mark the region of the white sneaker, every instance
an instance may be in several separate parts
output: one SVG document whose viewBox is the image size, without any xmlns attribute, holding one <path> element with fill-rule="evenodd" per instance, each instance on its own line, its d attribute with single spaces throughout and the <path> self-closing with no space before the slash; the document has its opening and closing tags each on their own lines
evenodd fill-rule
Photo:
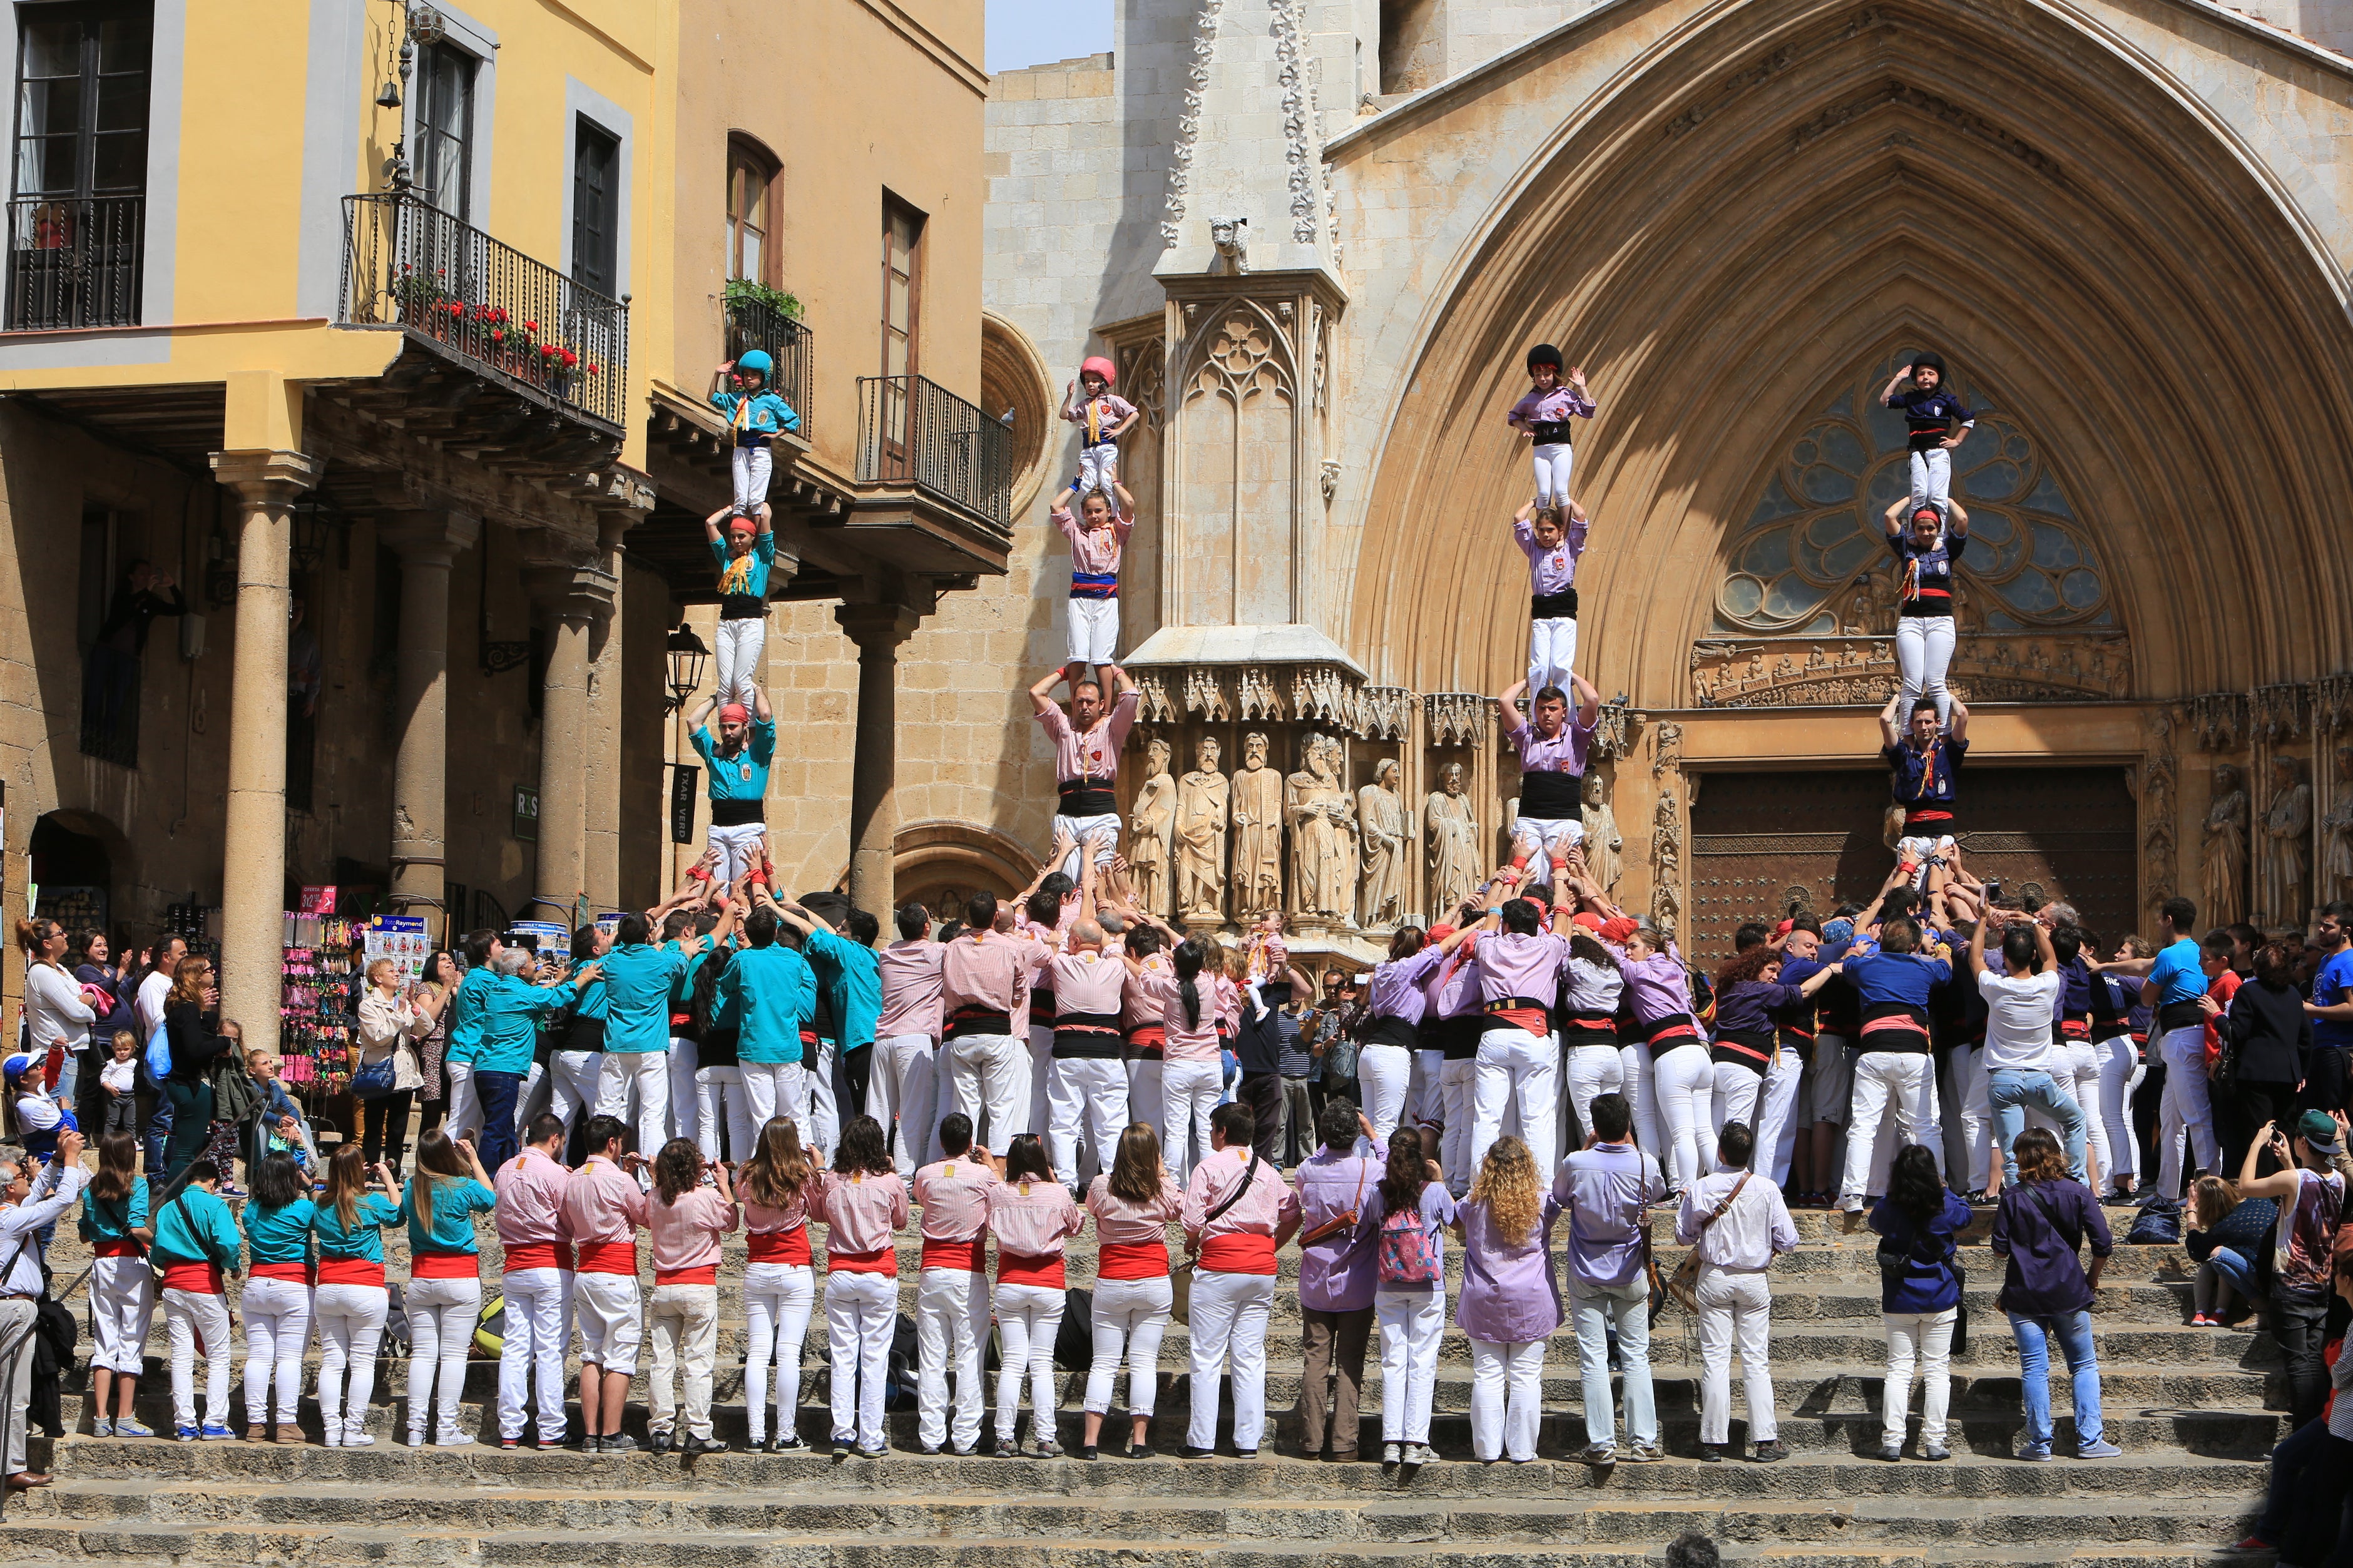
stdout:
<svg viewBox="0 0 2353 1568">
<path fill-rule="evenodd" d="M 435 1440 L 435 1447 L 456 1447 L 476 1446 L 476 1440 L 459 1428 L 449 1427 L 438 1432 Z"/>
<path fill-rule="evenodd" d="M 374 1438 L 364 1430 L 354 1426 L 346 1429 L 343 1436 L 343 1446 L 348 1447 L 365 1447 L 374 1446 Z"/>
<path fill-rule="evenodd" d="M 343 1446 L 343 1433 L 340 1425 L 329 1425 L 324 1428 L 322 1438 L 324 1446 L 330 1447 L 338 1447 Z"/>
</svg>

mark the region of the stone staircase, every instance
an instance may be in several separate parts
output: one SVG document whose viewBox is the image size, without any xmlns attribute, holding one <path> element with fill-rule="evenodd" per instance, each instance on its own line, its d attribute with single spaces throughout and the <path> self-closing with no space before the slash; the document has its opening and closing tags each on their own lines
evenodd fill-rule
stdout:
<svg viewBox="0 0 2353 1568">
<path fill-rule="evenodd" d="M 1884 1357 L 1872 1237 L 1836 1215 L 1802 1214 L 1800 1250 L 1776 1266 L 1773 1343 L 1783 1463 L 1696 1463 L 1698 1352 L 1689 1317 L 1672 1307 L 1658 1320 L 1651 1351 L 1668 1462 L 1598 1473 L 1557 1457 L 1583 1446 L 1574 1336 L 1564 1328 L 1547 1354 L 1540 1462 L 1482 1466 L 1468 1459 L 1468 1342 L 1451 1326 L 1442 1348 L 1431 1439 L 1444 1459 L 1410 1474 L 1304 1461 L 1291 1415 L 1300 1389 L 1295 1251 L 1286 1252 L 1270 1340 L 1271 1441 L 1258 1459 L 1175 1459 L 1187 1407 L 1187 1331 L 1172 1324 L 1163 1348 L 1154 1460 L 1002 1460 L 915 1454 L 913 1409 L 888 1417 L 892 1453 L 878 1462 L 828 1455 L 822 1308 L 807 1347 L 799 1430 L 818 1447 L 809 1455 L 617 1456 L 399 1447 L 406 1365 L 380 1366 L 370 1447 L 92 1439 L 79 1392 L 65 1397 L 70 1436 L 33 1459 L 55 1464 L 57 1487 L 12 1499 L 0 1536 L 0 1563 L 116 1563 L 605 1564 L 767 1563 L 876 1568 L 949 1561 L 966 1568 L 1134 1563 L 1302 1568 L 1406 1560 L 1450 1568 L 1645 1563 L 1685 1528 L 1713 1533 L 1731 1557 L 1850 1568 L 1862 1564 L 2202 1563 L 2228 1556 L 2260 1501 L 2265 1454 L 2285 1427 L 2276 1355 L 2267 1337 L 2185 1326 L 2189 1263 L 2178 1247 L 2117 1248 L 2095 1318 L 2112 1461 L 2010 1459 L 2022 1421 L 2010 1336 L 1991 1301 L 2001 1275 L 1977 1232 L 1968 1241 L 1969 1347 L 1955 1360 L 1950 1462 L 1874 1462 Z M 740 1445 L 742 1323 L 732 1288 L 723 1285 L 717 1435 Z M 168 1380 L 159 1314 L 139 1404 L 149 1426 L 168 1426 Z M 471 1363 L 464 1394 L 468 1428 L 490 1436 L 495 1367 Z M 1077 1442 L 1084 1373 L 1062 1373 L 1058 1428 L 1066 1447 Z M 1365 1390 L 1362 1451 L 1379 1452 L 1377 1347 Z M 1073 1245 L 1073 1281 L 1092 1279 L 1092 1236 Z M 69 1279 L 81 1261 L 62 1233 L 54 1260 Z M 912 1310 L 913 1248 L 902 1247 L 902 1310 Z M 1745 1436 L 1736 1366 L 1733 1437 Z M 643 1438 L 643 1406 L 632 1405 L 627 1428 Z M 2054 1406 L 2067 1409 L 2063 1373 L 2054 1378 Z"/>
</svg>

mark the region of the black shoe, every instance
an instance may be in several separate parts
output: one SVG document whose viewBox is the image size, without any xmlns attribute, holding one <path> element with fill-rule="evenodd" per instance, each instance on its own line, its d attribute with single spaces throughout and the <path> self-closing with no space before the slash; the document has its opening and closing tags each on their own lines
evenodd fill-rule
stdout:
<svg viewBox="0 0 2353 1568">
<path fill-rule="evenodd" d="M 1699 1462 L 1712 1464 L 1721 1462 L 1723 1456 L 1720 1446 L 1703 1443 L 1699 1447 L 1696 1457 Z"/>
<path fill-rule="evenodd" d="M 607 1453 L 622 1453 L 637 1451 L 638 1446 L 632 1437 L 622 1434 L 606 1435 L 600 1441 L 601 1445 L 600 1451 Z"/>
<path fill-rule="evenodd" d="M 1180 1447 L 1180 1457 L 1187 1459 L 1198 1459 L 1214 1457 L 1215 1450 L 1211 1448 L 1197 1447 L 1188 1445 Z"/>
<path fill-rule="evenodd" d="M 770 1436 L 765 1450 L 770 1453 L 799 1453 L 807 1451 L 807 1446 L 796 1431 L 787 1431 Z"/>
<path fill-rule="evenodd" d="M 595 1453 L 602 1450 L 605 1440 L 601 1436 L 584 1434 L 580 1440 L 580 1449 L 586 1453 Z"/>
<path fill-rule="evenodd" d="M 1752 1462 L 1760 1463 L 1777 1462 L 1788 1458 L 1788 1449 L 1779 1440 L 1776 1439 L 1758 1444 L 1751 1457 Z"/>
<path fill-rule="evenodd" d="M 1142 1445 L 1131 1445 L 1125 1451 L 1125 1458 L 1134 1460 L 1150 1459 L 1156 1457 L 1155 1449 L 1148 1443 Z"/>
<path fill-rule="evenodd" d="M 1076 1450 L 1077 1457 L 1082 1460 L 1092 1462 L 1096 1461 L 1099 1458 L 1099 1449 L 1097 1444 L 1082 1444 Z"/>
<path fill-rule="evenodd" d="M 1236 1448 L 1235 1457 L 1241 1459 L 1250 1459 L 1258 1457 L 1259 1450 L 1254 1447 L 1251 1448 Z"/>
<path fill-rule="evenodd" d="M 672 1433 L 666 1431 L 659 1431 L 649 1434 L 648 1445 L 649 1450 L 657 1455 L 667 1454 L 671 1451 L 673 1444 Z"/>
<path fill-rule="evenodd" d="M 712 1436 L 700 1438 L 689 1437 L 681 1447 L 681 1452 L 691 1457 L 729 1452 L 729 1446 L 723 1441 Z"/>
</svg>

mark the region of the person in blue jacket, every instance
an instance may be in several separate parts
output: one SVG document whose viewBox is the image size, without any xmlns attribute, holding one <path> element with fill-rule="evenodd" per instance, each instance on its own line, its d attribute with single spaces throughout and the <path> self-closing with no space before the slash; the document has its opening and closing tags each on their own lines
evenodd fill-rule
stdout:
<svg viewBox="0 0 2353 1568">
<path fill-rule="evenodd" d="M 632 1095 L 638 1101 L 636 1123 L 640 1149 L 658 1150 L 666 1140 L 671 1092 L 670 1068 L 673 992 L 687 974 L 690 958 L 702 948 L 702 937 L 690 933 L 675 945 L 651 945 L 652 925 L 645 912 L 630 911 L 617 924 L 615 944 L 596 964 L 606 997 L 604 1047 L 596 1113 L 627 1121 Z"/>
<path fill-rule="evenodd" d="M 769 388 L 774 371 L 772 356 L 754 348 L 719 366 L 714 374 L 711 403 L 729 417 L 733 446 L 731 458 L 734 508 L 743 512 L 760 516 L 765 531 L 768 515 L 766 498 L 773 465 L 770 437 L 799 429 L 799 416 L 786 400 Z"/>
<path fill-rule="evenodd" d="M 818 978 L 799 952 L 776 939 L 783 922 L 774 900 L 762 897 L 765 888 L 754 884 L 754 905 L 744 928 L 749 945 L 737 952 L 718 981 L 716 1007 L 739 1029 L 737 1052 L 744 1089 L 753 1125 L 764 1128 L 774 1116 L 788 1117 L 799 1129 L 811 1127 L 810 1092 L 801 1032 L 816 1015 Z"/>
<path fill-rule="evenodd" d="M 1935 1462 L 1948 1458 L 1949 1355 L 1963 1288 L 1957 1258 L 1957 1235 L 1973 1221 L 1970 1205 L 1943 1184 L 1933 1152 L 1913 1143 L 1899 1150 L 1892 1164 L 1888 1194 L 1873 1209 L 1869 1223 L 1879 1237 L 1883 1319 L 1888 1342 L 1888 1363 L 1883 1394 L 1882 1441 L 1875 1458 L 1898 1462 L 1906 1434 L 1912 1377 L 1916 1363 L 1925 1385 L 1919 1458 Z"/>
<path fill-rule="evenodd" d="M 1923 931 L 1909 915 L 1883 921 L 1877 953 L 1844 961 L 1843 974 L 1859 994 L 1861 1009 L 1846 1167 L 1841 1184 L 1841 1205 L 1846 1213 L 1862 1214 L 1874 1146 L 1882 1121 L 1892 1113 L 1901 1141 L 1941 1151 L 1942 1133 L 1936 1097 L 1928 1016 L 1929 990 L 1953 977 L 1947 949 L 1922 952 Z"/>
<path fill-rule="evenodd" d="M 528 977 L 537 962 L 535 953 L 522 948 L 508 948 L 493 962 L 491 976 L 482 991 L 481 1036 L 474 1065 L 474 1079 L 483 1117 L 480 1144 L 484 1167 L 494 1170 L 519 1152 L 514 1110 L 517 1094 L 530 1070 L 537 1043 L 539 1021 L 577 1000 L 584 986 L 593 985 L 600 972 L 596 963 L 587 963 L 562 983 L 538 984 Z"/>
<path fill-rule="evenodd" d="M 880 933 L 880 921 L 869 912 L 852 909 L 841 916 L 847 936 L 811 909 L 800 903 L 776 905 L 781 921 L 801 934 L 804 955 L 815 971 L 837 1031 L 838 1058 L 847 1104 L 839 1107 L 837 1127 L 863 1113 L 881 1004 L 879 957 L 872 944 Z M 771 897 L 764 881 L 754 881 L 754 898 Z"/>
<path fill-rule="evenodd" d="M 409 1236 L 411 1277 L 403 1300 L 412 1341 L 407 1379 L 407 1438 L 411 1448 L 424 1446 L 428 1405 L 436 1415 L 433 1440 L 436 1447 L 465 1447 L 472 1442 L 459 1426 L 458 1409 L 467 1357 L 483 1303 L 474 1215 L 492 1212 L 496 1200 L 488 1175 L 470 1142 L 451 1140 L 438 1128 L 418 1140 L 416 1165 L 406 1183 L 399 1212 Z"/>
<path fill-rule="evenodd" d="M 186 1169 L 185 1187 L 154 1214 L 151 1260 L 162 1271 L 161 1294 L 168 1331 L 175 1436 L 181 1441 L 235 1439 L 227 1419 L 229 1394 L 231 1324 L 222 1279 L 238 1270 L 243 1243 L 228 1204 L 216 1194 L 222 1174 L 214 1161 L 197 1158 Z M 200 1347 L 206 1361 L 206 1381 L 200 1425 L 194 1386 L 194 1364 Z"/>
</svg>

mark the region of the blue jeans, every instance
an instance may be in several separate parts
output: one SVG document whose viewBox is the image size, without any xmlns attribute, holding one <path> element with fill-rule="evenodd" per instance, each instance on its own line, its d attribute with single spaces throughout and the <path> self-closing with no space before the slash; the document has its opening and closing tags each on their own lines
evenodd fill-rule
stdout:
<svg viewBox="0 0 2353 1568">
<path fill-rule="evenodd" d="M 2031 1104 L 2061 1122 L 2071 1176 L 2079 1183 L 2087 1183 L 2085 1162 L 2086 1121 L 2082 1107 L 2060 1089 L 2048 1072 L 1998 1068 L 1989 1073 L 1988 1083 L 1996 1144 L 2001 1155 L 2005 1184 L 2015 1184 L 2019 1178 L 2013 1146 L 2023 1128 L 2024 1106 Z"/>
<path fill-rule="evenodd" d="M 2240 1296 L 2252 1304 L 2263 1300 L 2263 1293 L 2255 1282 L 2253 1268 L 2242 1255 L 2227 1247 L 2217 1247 L 2206 1261 L 2213 1267 L 2219 1276 Z"/>
<path fill-rule="evenodd" d="M 513 1114 L 519 1089 L 525 1074 L 484 1071 L 477 1068 L 472 1078 L 481 1104 L 483 1120 L 477 1153 L 485 1170 L 493 1172 L 520 1152 Z"/>
<path fill-rule="evenodd" d="M 2069 1366 L 2073 1385 L 2072 1397 L 2078 1446 L 2098 1442 L 2104 1435 L 2099 1380 L 2089 1311 L 2037 1316 L 2008 1315 L 2021 1360 L 2022 1394 L 2029 1443 L 2046 1446 L 2053 1439 L 2049 1384 L 2049 1343 L 2055 1338 Z"/>
<path fill-rule="evenodd" d="M 165 1169 L 165 1148 L 174 1127 L 174 1106 L 168 1094 L 159 1084 L 144 1136 L 145 1169 L 151 1177 L 160 1180 Z"/>
</svg>

